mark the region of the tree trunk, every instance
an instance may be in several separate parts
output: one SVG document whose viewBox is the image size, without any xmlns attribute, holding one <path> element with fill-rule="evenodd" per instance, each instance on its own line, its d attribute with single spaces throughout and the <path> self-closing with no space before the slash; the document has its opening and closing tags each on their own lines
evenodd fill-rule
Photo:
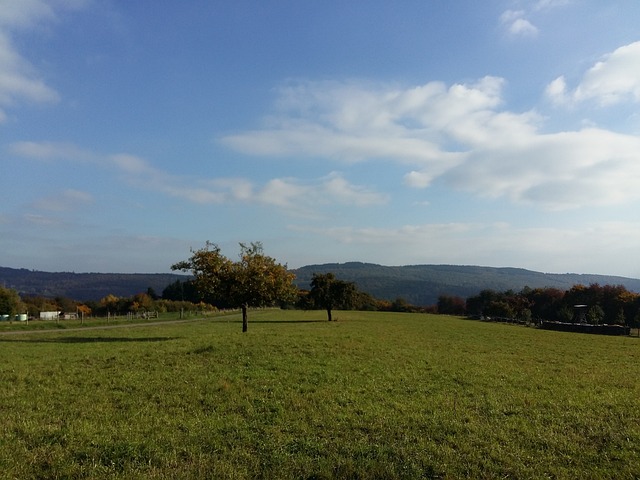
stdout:
<svg viewBox="0 0 640 480">
<path fill-rule="evenodd" d="M 328 321 L 332 321 L 332 310 L 329 308 L 327 308 L 327 311 Z"/>
<path fill-rule="evenodd" d="M 247 304 L 243 304 L 245 305 L 242 305 L 242 329 L 243 333 L 248 331 L 248 327 L 247 308 Z"/>
</svg>

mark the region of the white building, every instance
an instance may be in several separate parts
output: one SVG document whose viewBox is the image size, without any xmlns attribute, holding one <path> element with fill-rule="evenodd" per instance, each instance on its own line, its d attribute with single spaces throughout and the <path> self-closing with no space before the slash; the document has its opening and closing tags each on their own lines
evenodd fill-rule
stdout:
<svg viewBox="0 0 640 480">
<path fill-rule="evenodd" d="M 60 311 L 42 311 L 44 312 L 40 312 L 40 319 L 43 320 L 58 320 L 61 313 Z"/>
</svg>

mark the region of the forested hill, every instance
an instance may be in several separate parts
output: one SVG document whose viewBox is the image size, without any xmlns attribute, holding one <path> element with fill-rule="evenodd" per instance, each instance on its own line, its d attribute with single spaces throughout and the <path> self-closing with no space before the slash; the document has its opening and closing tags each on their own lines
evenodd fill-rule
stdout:
<svg viewBox="0 0 640 480">
<path fill-rule="evenodd" d="M 611 276 L 584 274 L 549 274 L 516 268 L 501 268 L 470 266 L 438 265 L 389 266 L 355 262 L 304 266 L 295 270 L 297 286 L 308 289 L 313 273 L 333 273 L 340 279 L 355 282 L 360 290 L 364 291 L 379 299 L 394 300 L 401 297 L 413 305 L 434 305 L 440 295 L 459 296 L 465 298 L 476 294 L 485 288 L 500 291 L 512 290 L 519 291 L 526 286 L 533 288 L 550 287 L 566 290 L 577 284 L 624 285 L 629 291 L 640 292 L 640 279 Z M 0 285 L 17 290 L 19 293 L 52 297 L 60 296 L 80 300 L 98 300 L 110 294 L 122 297 L 128 297 L 151 288 L 158 294 L 162 294 L 164 288 L 177 280 L 185 281 L 188 276 L 176 274 L 149 274 L 85 273 L 60 272 L 55 273 L 0 267 Z"/>
<path fill-rule="evenodd" d="M 313 273 L 334 273 L 338 279 L 355 282 L 359 289 L 366 292 L 379 299 L 393 300 L 402 298 L 415 305 L 434 305 L 440 295 L 451 295 L 466 298 L 476 294 L 485 289 L 500 291 L 512 290 L 519 291 L 526 286 L 533 288 L 550 287 L 566 290 L 577 284 L 589 285 L 595 283 L 602 285 L 622 285 L 630 291 L 640 292 L 640 279 L 592 274 L 548 274 L 517 268 L 499 268 L 475 266 L 437 265 L 388 266 L 356 262 L 338 264 L 309 265 L 293 271 L 297 274 L 296 282 L 300 288 L 308 288 Z"/>
<path fill-rule="evenodd" d="M 135 274 L 59 272 L 55 273 L 0 267 L 0 285 L 17 291 L 22 294 L 50 297 L 59 296 L 81 301 L 92 300 L 98 300 L 110 294 L 120 297 L 126 297 L 145 292 L 151 287 L 160 296 L 165 287 L 179 279 L 184 280 L 188 278 L 184 275 L 172 274 Z"/>
</svg>

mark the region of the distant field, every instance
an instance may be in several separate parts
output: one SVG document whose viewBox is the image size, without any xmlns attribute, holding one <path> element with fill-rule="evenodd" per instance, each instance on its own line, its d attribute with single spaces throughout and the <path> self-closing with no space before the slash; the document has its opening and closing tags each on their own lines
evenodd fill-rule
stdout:
<svg viewBox="0 0 640 480">
<path fill-rule="evenodd" d="M 0 432 L 0 478 L 130 479 L 247 478 L 592 478 L 636 478 L 640 476 L 640 339 L 591 336 L 417 314 L 336 312 L 337 322 L 327 323 L 323 312 L 269 310 L 250 313 L 248 334 L 241 333 L 239 316 L 216 317 L 189 323 L 133 328 L 0 336 Z"/>
<path fill-rule="evenodd" d="M 184 312 L 182 318 L 179 312 L 160 313 L 157 317 L 147 318 L 123 315 L 106 317 L 99 317 L 89 316 L 83 319 L 53 320 L 43 320 L 37 319 L 28 321 L 0 321 L 0 333 L 19 332 L 50 330 L 88 329 L 92 327 L 102 327 L 140 325 L 146 325 L 161 322 L 171 322 L 181 320 L 189 320 L 209 318 L 214 317 L 221 317 L 238 312 L 239 311 L 207 312 L 208 313 Z"/>
</svg>

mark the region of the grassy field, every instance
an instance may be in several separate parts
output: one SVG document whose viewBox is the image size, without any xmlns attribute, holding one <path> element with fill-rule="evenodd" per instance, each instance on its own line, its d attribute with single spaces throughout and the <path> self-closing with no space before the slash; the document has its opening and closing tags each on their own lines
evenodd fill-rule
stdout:
<svg viewBox="0 0 640 480">
<path fill-rule="evenodd" d="M 58 330 L 119 325 L 147 324 L 161 322 L 167 322 L 179 320 L 187 320 L 214 316 L 219 317 L 235 313 L 239 311 L 228 310 L 224 311 L 200 313 L 194 312 L 184 312 L 182 315 L 178 312 L 169 312 L 161 313 L 156 317 L 147 318 L 124 315 L 106 317 L 90 316 L 83 319 L 79 319 L 42 320 L 38 319 L 27 321 L 0 321 L 0 334 L 7 332 L 17 332 L 39 330 Z"/>
<path fill-rule="evenodd" d="M 194 478 L 381 478 L 638 478 L 640 474 L 640 339 L 590 336 L 418 314 L 336 312 L 337 322 L 327 323 L 323 312 L 266 310 L 249 313 L 249 332 L 242 335 L 239 316 L 217 317 L 175 325 L 0 336 L 0 478 L 182 479 Z"/>
</svg>

